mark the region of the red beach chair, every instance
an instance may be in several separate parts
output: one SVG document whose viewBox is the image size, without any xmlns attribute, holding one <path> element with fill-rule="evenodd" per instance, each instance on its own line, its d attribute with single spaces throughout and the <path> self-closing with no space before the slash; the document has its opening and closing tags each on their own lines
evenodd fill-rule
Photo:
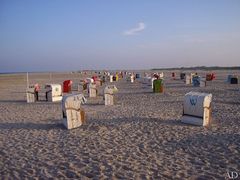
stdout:
<svg viewBox="0 0 240 180">
<path fill-rule="evenodd" d="M 71 92 L 72 81 L 70 80 L 65 80 L 63 83 L 63 93 L 67 93 Z"/>
</svg>

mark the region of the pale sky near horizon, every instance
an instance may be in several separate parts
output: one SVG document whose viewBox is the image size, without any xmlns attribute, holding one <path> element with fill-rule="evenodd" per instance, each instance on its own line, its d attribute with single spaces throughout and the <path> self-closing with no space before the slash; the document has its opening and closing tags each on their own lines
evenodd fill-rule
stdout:
<svg viewBox="0 0 240 180">
<path fill-rule="evenodd" d="M 173 67 L 206 66 L 240 66 L 240 0 L 130 0 L 70 0 L 0 0 L 0 72 L 39 71 L 62 71 L 88 69 L 143 69 Z"/>
</svg>

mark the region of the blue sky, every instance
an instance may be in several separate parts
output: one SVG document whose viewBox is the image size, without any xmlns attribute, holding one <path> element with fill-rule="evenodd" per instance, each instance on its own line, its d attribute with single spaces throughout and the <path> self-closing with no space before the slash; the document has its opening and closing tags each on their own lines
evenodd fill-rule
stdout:
<svg viewBox="0 0 240 180">
<path fill-rule="evenodd" d="M 150 1 L 146 0 L 69 0 L 41 0 L 37 1 L 33 0 L 29 1 L 23 0 L 0 0 L 0 72 L 27 71 L 62 71 L 86 69 L 143 69 L 169 67 L 196 66 L 202 65 L 209 66 L 240 66 L 240 0 L 154 0 Z"/>
</svg>

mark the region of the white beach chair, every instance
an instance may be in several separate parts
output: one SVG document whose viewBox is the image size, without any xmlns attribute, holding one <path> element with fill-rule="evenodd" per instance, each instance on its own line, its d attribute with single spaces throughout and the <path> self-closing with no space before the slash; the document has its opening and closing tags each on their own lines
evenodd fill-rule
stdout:
<svg viewBox="0 0 240 180">
<path fill-rule="evenodd" d="M 81 105 L 82 104 L 86 103 L 87 100 L 86 99 L 82 94 L 77 94 L 75 95 L 68 95 L 63 97 L 62 103 L 63 121 L 64 126 L 68 129 L 71 129 L 79 127 L 85 122 L 85 113 Z"/>
<path fill-rule="evenodd" d="M 104 97 L 105 105 L 114 105 L 115 103 L 114 92 L 115 94 L 118 90 L 115 85 L 108 85 L 110 86 L 106 86 L 104 90 Z"/>
<path fill-rule="evenodd" d="M 159 75 L 159 78 L 163 79 L 164 77 L 164 73 L 162 71 Z"/>
<path fill-rule="evenodd" d="M 110 82 L 113 82 L 113 75 L 110 75 L 109 78 L 110 78 Z"/>
<path fill-rule="evenodd" d="M 94 83 L 94 80 L 91 78 L 86 78 L 85 81 L 87 84 Z"/>
<path fill-rule="evenodd" d="M 153 90 L 153 84 L 154 80 L 158 79 L 154 77 L 152 78 L 151 79 L 151 84 Z"/>
<path fill-rule="evenodd" d="M 46 100 L 52 102 L 61 101 L 62 99 L 62 86 L 59 84 L 48 84 L 45 86 L 46 94 Z"/>
<path fill-rule="evenodd" d="M 89 97 L 97 97 L 97 88 L 96 84 L 90 83 L 88 87 L 88 89 Z"/>
<path fill-rule="evenodd" d="M 186 94 L 185 94 L 183 106 L 183 115 L 181 119 L 182 122 L 184 123 L 201 126 L 209 126 L 211 122 L 211 110 L 212 94 L 203 93 L 195 92 L 190 92 Z"/>
<path fill-rule="evenodd" d="M 206 78 L 202 78 L 201 76 L 200 81 L 200 87 L 206 87 Z"/>
<path fill-rule="evenodd" d="M 34 86 L 30 86 L 26 89 L 27 103 L 31 103 L 36 102 L 35 89 L 35 87 Z"/>
<path fill-rule="evenodd" d="M 134 83 L 135 76 L 132 74 L 130 77 L 131 83 Z"/>
<path fill-rule="evenodd" d="M 192 79 L 190 75 L 186 75 L 185 78 L 185 83 L 188 85 L 192 83 Z"/>
</svg>

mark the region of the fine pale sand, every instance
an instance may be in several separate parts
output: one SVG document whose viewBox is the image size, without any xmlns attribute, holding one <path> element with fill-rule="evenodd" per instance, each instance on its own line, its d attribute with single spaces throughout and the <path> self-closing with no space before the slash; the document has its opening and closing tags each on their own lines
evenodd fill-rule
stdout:
<svg viewBox="0 0 240 180">
<path fill-rule="evenodd" d="M 62 118 L 61 103 L 52 103 L 44 101 L 44 94 L 40 93 L 40 102 L 27 104 L 25 91 L 26 85 L 26 74 L 16 74 L 0 75 L 0 175 L 2 179 L 40 178 L 45 179 L 51 178 L 112 179 L 226 179 L 228 171 L 240 172 L 240 85 L 230 85 L 225 82 L 228 74 L 234 73 L 240 75 L 238 71 L 215 71 L 217 79 L 212 82 L 207 82 L 207 87 L 203 88 L 186 85 L 179 78 L 179 72 L 177 72 L 177 80 L 171 80 L 171 72 L 165 71 L 165 92 L 161 94 L 154 94 L 149 85 L 136 82 L 132 84 L 123 80 L 114 83 L 120 91 L 117 95 L 117 105 L 105 107 L 102 97 L 103 86 L 99 89 L 100 97 L 88 99 L 87 104 L 83 106 L 87 115 L 87 122 L 79 128 L 67 131 L 62 124 Z M 206 128 L 182 124 L 179 120 L 182 114 L 182 106 L 184 94 L 190 91 L 208 92 L 213 94 L 213 123 L 211 127 Z M 38 83 L 42 86 L 47 83 L 61 83 L 67 79 L 72 79 L 75 84 L 85 76 L 78 73 L 50 73 L 41 74 L 33 73 L 29 75 L 29 84 Z M 207 72 L 201 71 L 200 75 Z"/>
</svg>

